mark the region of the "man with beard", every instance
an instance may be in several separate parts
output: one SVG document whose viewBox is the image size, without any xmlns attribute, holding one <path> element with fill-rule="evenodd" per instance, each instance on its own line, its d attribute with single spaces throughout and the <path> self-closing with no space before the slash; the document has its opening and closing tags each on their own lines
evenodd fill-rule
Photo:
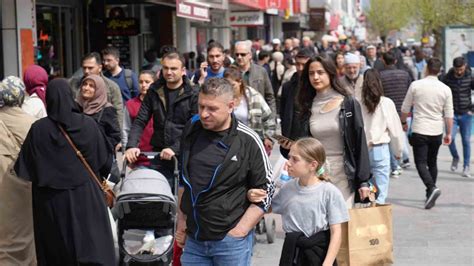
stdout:
<svg viewBox="0 0 474 266">
<path fill-rule="evenodd" d="M 192 87 L 189 80 L 185 77 L 185 61 L 182 55 L 176 52 L 171 52 L 164 55 L 162 59 L 162 74 L 166 82 L 164 83 L 154 83 L 147 92 L 139 110 L 138 114 L 133 123 L 130 131 L 125 154 L 125 158 L 131 163 L 135 162 L 140 153 L 138 145 L 142 133 L 152 116 L 154 132 L 150 143 L 153 147 L 153 151 L 160 151 L 160 158 L 155 158 L 151 163 L 153 168 L 159 171 L 167 178 L 170 184 L 174 184 L 173 176 L 174 164 L 172 161 L 172 157 L 177 155 L 180 145 L 180 137 L 185 124 L 193 115 L 197 113 L 197 88 Z"/>
<path fill-rule="evenodd" d="M 213 41 L 209 44 L 207 48 L 207 61 L 200 64 L 200 68 L 196 71 L 193 79 L 193 83 L 201 85 L 208 79 L 213 77 L 217 77 L 222 78 L 225 70 L 224 66 L 224 58 L 225 60 L 224 50 L 223 46 L 218 42 Z"/>
<path fill-rule="evenodd" d="M 361 101 L 361 93 L 363 82 L 363 75 L 360 75 L 360 58 L 356 54 L 349 53 L 344 56 L 344 77 L 341 78 L 341 80 L 350 90 L 353 93 L 357 100 Z"/>
</svg>

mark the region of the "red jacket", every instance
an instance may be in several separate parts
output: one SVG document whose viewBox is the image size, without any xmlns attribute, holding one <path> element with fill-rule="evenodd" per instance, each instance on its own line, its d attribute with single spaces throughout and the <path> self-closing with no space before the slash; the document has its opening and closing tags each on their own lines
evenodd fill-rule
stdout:
<svg viewBox="0 0 474 266">
<path fill-rule="evenodd" d="M 148 123 L 144 129 L 140 139 L 138 147 L 141 151 L 146 152 L 150 152 L 154 150 L 150 143 L 153 133 L 153 118 L 151 118 Z M 134 98 L 127 101 L 126 106 L 127 110 L 129 113 L 132 123 L 137 116 L 142 102 L 139 96 Z M 149 166 L 149 160 L 144 158 L 139 158 L 135 165 L 142 165 Z"/>
</svg>

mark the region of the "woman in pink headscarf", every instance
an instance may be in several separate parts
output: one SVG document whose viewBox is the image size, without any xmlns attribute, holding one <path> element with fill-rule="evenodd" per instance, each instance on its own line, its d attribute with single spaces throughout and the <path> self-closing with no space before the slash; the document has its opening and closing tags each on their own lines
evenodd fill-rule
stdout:
<svg viewBox="0 0 474 266">
<path fill-rule="evenodd" d="M 23 103 L 22 108 L 26 113 L 34 117 L 38 118 L 42 118 L 47 116 L 45 101 L 46 89 L 48 81 L 48 75 L 46 71 L 40 66 L 36 65 L 31 65 L 25 70 L 24 75 L 24 82 L 26 91 L 28 96 Z"/>
</svg>

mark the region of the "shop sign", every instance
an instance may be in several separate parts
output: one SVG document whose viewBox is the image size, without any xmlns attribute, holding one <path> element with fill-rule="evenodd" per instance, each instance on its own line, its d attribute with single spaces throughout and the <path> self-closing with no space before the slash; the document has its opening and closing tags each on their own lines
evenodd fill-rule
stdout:
<svg viewBox="0 0 474 266">
<path fill-rule="evenodd" d="M 267 0 L 266 7 L 267 9 L 271 9 L 284 10 L 287 8 L 288 8 L 288 0 Z"/>
<path fill-rule="evenodd" d="M 191 19 L 210 22 L 209 12 L 209 8 L 207 7 L 201 6 L 191 3 L 186 3 L 181 0 L 176 0 L 176 14 L 177 16 Z"/>
<path fill-rule="evenodd" d="M 259 11 L 255 12 L 231 12 L 230 15 L 230 22 L 231 26 L 255 26 L 264 25 L 264 16 L 263 12 Z"/>
<path fill-rule="evenodd" d="M 106 21 L 106 29 L 105 34 L 108 36 L 132 36 L 137 35 L 140 33 L 139 20 L 135 18 L 108 18 Z"/>
<path fill-rule="evenodd" d="M 266 0 L 230 0 L 230 3 L 235 4 L 236 4 L 252 8 L 260 10 L 264 10 L 268 7 L 267 6 Z"/>
<path fill-rule="evenodd" d="M 310 8 L 309 15 L 310 16 L 309 21 L 309 28 L 314 31 L 323 31 L 325 28 L 325 8 Z"/>
</svg>

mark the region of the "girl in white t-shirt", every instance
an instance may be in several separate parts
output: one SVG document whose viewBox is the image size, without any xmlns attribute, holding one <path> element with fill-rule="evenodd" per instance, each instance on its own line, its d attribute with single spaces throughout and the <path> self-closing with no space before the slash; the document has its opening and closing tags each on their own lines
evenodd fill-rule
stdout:
<svg viewBox="0 0 474 266">
<path fill-rule="evenodd" d="M 286 233 L 285 241 L 279 265 L 293 265 L 296 260 L 296 265 L 333 265 L 341 243 L 341 224 L 349 220 L 349 216 L 346 205 L 341 192 L 334 185 L 330 183 L 323 166 L 326 159 L 324 148 L 316 138 L 304 138 L 295 142 L 291 147 L 288 161 L 286 165 L 289 176 L 295 177 L 283 186 L 272 201 L 272 211 L 282 216 L 283 229 Z M 266 193 L 262 190 L 252 190 L 248 192 L 248 199 L 253 202 L 259 202 Z M 324 250 L 317 257 L 311 256 L 301 248 L 302 243 L 306 243 L 305 249 L 310 249 L 312 253 L 316 250 Z M 307 243 L 315 243 L 315 245 L 307 246 Z M 295 252 L 297 245 L 300 252 Z"/>
</svg>

